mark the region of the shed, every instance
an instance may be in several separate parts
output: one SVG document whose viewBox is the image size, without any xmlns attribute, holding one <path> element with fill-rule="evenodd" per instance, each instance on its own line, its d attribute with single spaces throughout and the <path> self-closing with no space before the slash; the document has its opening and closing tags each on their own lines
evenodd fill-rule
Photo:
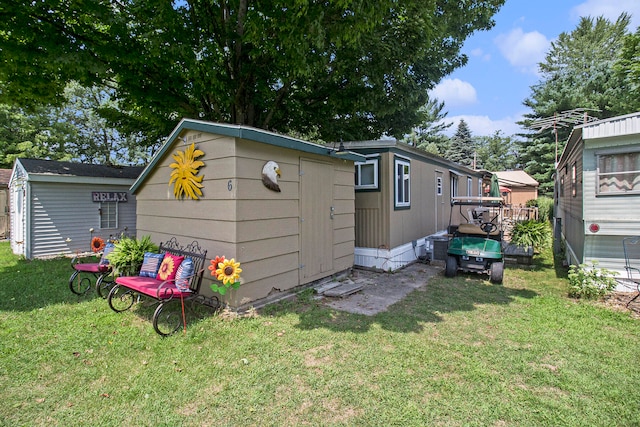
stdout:
<svg viewBox="0 0 640 427">
<path fill-rule="evenodd" d="M 9 219 L 9 182 L 11 175 L 12 169 L 0 169 L 0 239 L 6 239 L 9 234 L 9 228 L 10 224 Z"/>
<path fill-rule="evenodd" d="M 451 209 L 450 196 L 482 195 L 484 171 L 471 169 L 396 140 L 384 140 L 348 142 L 344 143 L 345 148 L 362 154 L 366 160 L 355 164 L 356 213 L 355 224 L 355 265 L 394 271 L 430 252 L 432 257 L 443 259 L 446 252 L 446 235 Z M 433 241 L 442 243 L 445 248 L 432 248 Z"/>
<path fill-rule="evenodd" d="M 141 171 L 143 167 L 123 167 L 34 159 L 16 159 L 10 179 L 11 246 L 14 253 L 24 256 L 28 259 L 72 254 L 89 251 L 92 237 L 97 236 L 104 238 L 125 234 L 134 234 L 136 227 L 136 200 L 128 190 Z"/>
<path fill-rule="evenodd" d="M 620 116 L 576 126 L 571 133 L 557 165 L 555 176 L 555 194 L 556 202 L 554 235 L 565 244 L 567 261 L 571 264 L 591 263 L 594 259 L 602 267 L 618 272 L 621 277 L 626 277 L 622 239 L 628 236 L 640 235 L 640 130 L 640 112 Z"/>
<path fill-rule="evenodd" d="M 509 171 L 499 171 L 493 173 L 498 177 L 498 181 L 502 195 L 505 199 L 506 204 L 514 206 L 525 206 L 527 201 L 537 199 L 539 183 L 532 177 L 523 170 L 511 170 Z"/>
<path fill-rule="evenodd" d="M 226 303 L 234 308 L 278 298 L 296 288 L 347 270 L 353 266 L 354 252 L 354 162 L 363 160 L 362 156 L 251 127 L 184 119 L 176 127 L 131 188 L 137 199 L 137 235 L 150 235 L 156 243 L 174 237 L 185 243 L 197 240 L 210 257 L 224 256 L 242 263 L 241 287 L 225 295 Z M 174 179 L 181 169 L 187 171 L 186 192 L 182 194 Z M 263 179 L 263 171 L 268 173 L 277 167 L 280 174 Z M 184 161 L 193 167 L 182 169 L 178 164 Z M 204 292 L 212 292 L 205 283 Z"/>
</svg>

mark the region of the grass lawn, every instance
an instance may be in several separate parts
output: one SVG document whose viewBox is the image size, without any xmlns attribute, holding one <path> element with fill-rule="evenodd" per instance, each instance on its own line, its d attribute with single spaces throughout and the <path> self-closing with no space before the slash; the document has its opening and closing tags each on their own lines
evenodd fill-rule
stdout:
<svg viewBox="0 0 640 427">
<path fill-rule="evenodd" d="M 0 410 L 0 426 L 218 426 L 359 425 L 386 426 L 640 426 L 640 320 L 600 304 L 567 299 L 567 279 L 555 271 L 550 252 L 537 257 L 536 265 L 528 269 L 506 268 L 504 286 L 492 285 L 478 276 L 437 277 L 386 312 L 372 317 L 343 313 L 325 307 L 303 294 L 298 300 L 265 308 L 257 317 L 230 320 L 218 315 L 190 323 L 186 333 L 163 339 L 154 332 L 150 322 L 151 310 L 142 306 L 118 315 L 92 292 L 82 298 L 70 293 L 67 283 L 71 271 L 68 260 L 26 261 L 13 257 L 6 242 L 0 245 Z"/>
</svg>

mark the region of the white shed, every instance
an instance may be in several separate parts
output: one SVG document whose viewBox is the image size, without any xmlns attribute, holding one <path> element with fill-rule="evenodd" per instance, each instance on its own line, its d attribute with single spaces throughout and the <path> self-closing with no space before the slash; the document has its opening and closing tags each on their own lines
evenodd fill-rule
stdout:
<svg viewBox="0 0 640 427">
<path fill-rule="evenodd" d="M 142 171 L 142 167 L 124 167 L 87 164 L 36 159 L 16 159 L 9 182 L 10 196 L 11 245 L 13 252 L 28 259 L 65 255 L 89 251 L 92 237 L 97 236 L 106 238 L 124 233 L 131 235 L 136 234 L 136 200 L 128 189 Z"/>
</svg>

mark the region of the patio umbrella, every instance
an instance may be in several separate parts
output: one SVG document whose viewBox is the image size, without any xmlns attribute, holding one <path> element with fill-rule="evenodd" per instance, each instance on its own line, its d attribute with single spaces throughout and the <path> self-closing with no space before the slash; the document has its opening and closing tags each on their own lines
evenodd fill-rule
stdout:
<svg viewBox="0 0 640 427">
<path fill-rule="evenodd" d="M 497 176 L 493 174 L 491 179 L 491 183 L 489 195 L 491 197 L 501 197 L 501 194 Z"/>
</svg>

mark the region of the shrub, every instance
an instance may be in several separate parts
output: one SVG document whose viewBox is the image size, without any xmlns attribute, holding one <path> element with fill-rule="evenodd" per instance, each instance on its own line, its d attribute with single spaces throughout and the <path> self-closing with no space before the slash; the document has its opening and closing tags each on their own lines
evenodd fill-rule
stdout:
<svg viewBox="0 0 640 427">
<path fill-rule="evenodd" d="M 551 221 L 553 216 L 553 212 L 554 200 L 548 197 L 538 197 L 540 198 L 528 200 L 525 204 L 526 207 L 538 207 L 538 219 L 541 221 Z"/>
<path fill-rule="evenodd" d="M 124 276 L 137 275 L 143 262 L 145 252 L 156 252 L 159 248 L 151 240 L 150 236 L 144 236 L 140 239 L 128 237 L 123 237 L 115 244 L 114 249 L 107 257 L 114 271 L 115 275 Z"/>
<path fill-rule="evenodd" d="M 597 267 L 598 261 L 592 261 L 591 265 L 583 264 L 577 265 L 572 265 L 569 270 L 569 296 L 576 298 L 593 299 L 600 298 L 609 293 L 616 287 L 616 281 L 614 277 L 614 272 Z"/>
<path fill-rule="evenodd" d="M 548 247 L 551 242 L 551 231 L 548 223 L 543 221 L 531 220 L 522 221 L 515 224 L 511 233 L 511 243 L 516 245 L 525 247 L 532 246 L 536 252 Z"/>
</svg>

